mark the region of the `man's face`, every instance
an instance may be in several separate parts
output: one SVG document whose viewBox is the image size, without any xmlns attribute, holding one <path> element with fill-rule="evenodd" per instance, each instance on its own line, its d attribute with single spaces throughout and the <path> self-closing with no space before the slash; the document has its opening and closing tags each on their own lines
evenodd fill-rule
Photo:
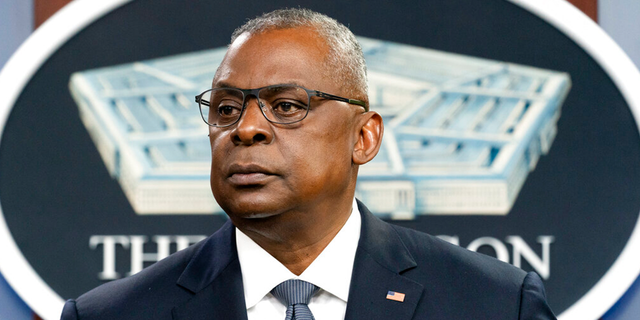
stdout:
<svg viewBox="0 0 640 320">
<path fill-rule="evenodd" d="M 211 187 L 216 200 L 234 221 L 243 218 L 262 218 L 290 212 L 308 212 L 345 196 L 352 197 L 357 169 L 352 163 L 353 148 L 358 138 L 358 133 L 355 129 L 356 114 L 364 112 L 362 108 L 341 102 L 312 98 L 309 113 L 303 121 L 294 124 L 280 125 L 268 122 L 262 114 L 255 98 L 250 96 L 245 111 L 238 123 L 226 128 L 210 127 L 210 140 L 212 151 Z M 272 30 L 254 35 L 241 35 L 231 46 L 214 79 L 213 87 L 231 87 L 249 89 L 278 84 L 295 84 L 311 89 L 338 95 L 342 94 L 340 85 L 330 79 L 331 71 L 326 70 L 325 60 L 329 49 L 326 44 L 311 28 Z"/>
</svg>

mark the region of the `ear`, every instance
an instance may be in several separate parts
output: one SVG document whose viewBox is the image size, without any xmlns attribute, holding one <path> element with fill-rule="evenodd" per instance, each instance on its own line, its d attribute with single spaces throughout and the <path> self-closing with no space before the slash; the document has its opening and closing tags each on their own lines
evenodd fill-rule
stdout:
<svg viewBox="0 0 640 320">
<path fill-rule="evenodd" d="M 378 152 L 381 146 L 384 128 L 382 118 L 377 112 L 370 111 L 360 115 L 361 118 L 356 127 L 358 128 L 356 143 L 355 143 L 352 157 L 353 163 L 357 165 L 362 165 L 372 160 Z"/>
</svg>

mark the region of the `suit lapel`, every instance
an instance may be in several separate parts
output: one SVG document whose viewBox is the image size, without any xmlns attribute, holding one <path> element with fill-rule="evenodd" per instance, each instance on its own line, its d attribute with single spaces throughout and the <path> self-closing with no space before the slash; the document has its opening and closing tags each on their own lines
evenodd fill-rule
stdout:
<svg viewBox="0 0 640 320">
<path fill-rule="evenodd" d="M 178 280 L 178 285 L 194 293 L 193 297 L 185 303 L 174 308 L 172 312 L 174 320 L 185 319 L 195 320 L 202 319 L 214 320 L 219 319 L 247 319 L 241 271 L 236 249 L 235 236 L 235 227 L 228 221 L 220 230 L 207 239 L 203 245 L 191 260 Z"/>
<path fill-rule="evenodd" d="M 358 201 L 358 206 L 362 216 L 362 223 L 361 234 L 354 264 L 354 269 L 351 282 L 345 320 L 370 319 L 396 319 L 400 320 L 411 319 L 417 305 L 423 294 L 423 286 L 401 275 L 405 271 L 413 268 L 417 265 L 394 229 L 390 226 L 372 215 L 364 205 Z M 389 290 L 406 295 L 403 302 L 394 301 L 386 298 Z"/>
</svg>

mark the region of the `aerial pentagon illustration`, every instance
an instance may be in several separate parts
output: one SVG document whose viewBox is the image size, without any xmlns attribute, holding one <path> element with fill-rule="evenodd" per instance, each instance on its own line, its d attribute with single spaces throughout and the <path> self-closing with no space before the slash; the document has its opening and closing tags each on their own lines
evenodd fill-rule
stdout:
<svg viewBox="0 0 640 320">
<path fill-rule="evenodd" d="M 565 73 L 359 37 L 367 61 L 371 109 L 383 115 L 385 129 L 382 148 L 374 161 L 360 168 L 356 194 L 374 214 L 395 219 L 410 219 L 423 214 L 452 215 L 507 215 L 527 177 L 535 167 L 540 156 L 547 154 L 555 137 L 562 104 L 571 86 L 570 77 Z M 75 73 L 70 79 L 70 90 L 78 106 L 80 116 L 112 177 L 118 180 L 136 214 L 223 214 L 209 190 L 210 155 L 207 126 L 201 119 L 194 97 L 211 86 L 211 80 L 226 51 L 225 47 Z"/>
</svg>

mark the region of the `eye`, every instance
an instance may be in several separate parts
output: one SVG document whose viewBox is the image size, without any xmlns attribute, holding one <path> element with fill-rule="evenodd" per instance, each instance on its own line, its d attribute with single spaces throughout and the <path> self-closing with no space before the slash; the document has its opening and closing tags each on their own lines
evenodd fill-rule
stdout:
<svg viewBox="0 0 640 320">
<path fill-rule="evenodd" d="M 218 115 L 224 117 L 228 117 L 236 115 L 239 115 L 242 110 L 242 104 L 241 100 L 231 98 L 225 97 L 218 100 L 211 101 L 213 102 L 212 107 L 215 107 Z"/>
<path fill-rule="evenodd" d="M 283 116 L 287 116 L 300 113 L 301 112 L 305 112 L 306 108 L 303 104 L 290 101 L 280 101 L 273 104 L 272 108 L 274 113 Z"/>
<path fill-rule="evenodd" d="M 241 108 L 235 105 L 232 105 L 228 104 L 226 105 L 222 104 L 224 105 L 220 105 L 217 107 L 217 111 L 218 115 L 225 117 L 231 117 L 239 115 L 241 111 Z"/>
</svg>

